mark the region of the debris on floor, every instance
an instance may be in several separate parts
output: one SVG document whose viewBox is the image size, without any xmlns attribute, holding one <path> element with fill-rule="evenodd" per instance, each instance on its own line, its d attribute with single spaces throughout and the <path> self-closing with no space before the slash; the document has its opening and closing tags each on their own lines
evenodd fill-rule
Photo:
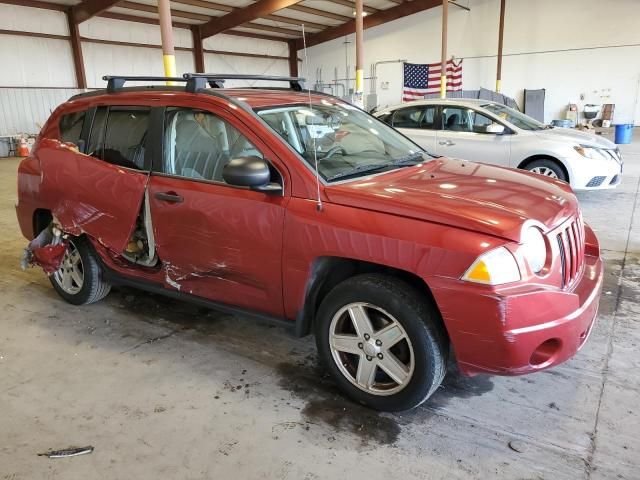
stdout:
<svg viewBox="0 0 640 480">
<path fill-rule="evenodd" d="M 49 458 L 63 458 L 77 456 L 91 453 L 95 450 L 93 446 L 88 446 L 84 447 L 70 447 L 65 449 L 57 450 L 52 450 L 48 452 L 40 453 L 36 454 L 39 456 L 45 456 Z"/>
<path fill-rule="evenodd" d="M 517 440 L 511 440 L 508 444 L 509 448 L 514 451 L 518 453 L 524 453 L 526 450 L 526 446 L 521 442 Z"/>
<path fill-rule="evenodd" d="M 49 275 L 58 270 L 62 262 L 68 246 L 68 242 L 63 233 L 53 222 L 48 227 L 43 230 L 37 237 L 30 241 L 24 251 L 21 261 L 21 266 L 24 271 L 29 266 L 40 266 Z"/>
</svg>

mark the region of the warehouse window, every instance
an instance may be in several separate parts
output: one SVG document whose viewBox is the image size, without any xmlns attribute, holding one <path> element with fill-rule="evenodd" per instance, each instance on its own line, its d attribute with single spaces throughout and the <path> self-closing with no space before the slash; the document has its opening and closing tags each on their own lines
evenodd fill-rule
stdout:
<svg viewBox="0 0 640 480">
<path fill-rule="evenodd" d="M 86 113 L 86 111 L 81 111 L 79 112 L 75 112 L 62 116 L 59 123 L 60 139 L 63 142 L 69 142 L 77 145 L 79 141 Z"/>
<path fill-rule="evenodd" d="M 104 109 L 99 109 L 96 113 L 91 131 L 88 151 L 90 155 L 116 165 L 137 169 L 144 169 L 145 146 L 149 121 L 150 109 L 145 107 L 110 107 L 108 112 Z"/>
</svg>

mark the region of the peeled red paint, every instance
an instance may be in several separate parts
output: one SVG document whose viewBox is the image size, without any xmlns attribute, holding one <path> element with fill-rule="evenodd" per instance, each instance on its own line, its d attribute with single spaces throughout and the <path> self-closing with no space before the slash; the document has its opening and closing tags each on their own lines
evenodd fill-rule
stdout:
<svg viewBox="0 0 640 480">
<path fill-rule="evenodd" d="M 31 250 L 30 264 L 39 266 L 49 275 L 53 273 L 59 269 L 61 265 L 68 246 L 68 241 L 62 241 L 64 242 L 54 245 L 49 245 Z"/>
</svg>

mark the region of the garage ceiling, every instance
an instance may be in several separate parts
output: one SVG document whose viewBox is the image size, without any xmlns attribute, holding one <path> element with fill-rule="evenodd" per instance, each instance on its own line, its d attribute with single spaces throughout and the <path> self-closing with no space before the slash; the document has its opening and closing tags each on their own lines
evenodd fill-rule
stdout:
<svg viewBox="0 0 640 480">
<path fill-rule="evenodd" d="M 172 17 L 175 28 L 198 29 L 202 38 L 224 33 L 278 41 L 295 41 L 300 48 L 303 23 L 307 36 L 307 45 L 315 45 L 353 32 L 355 3 L 351 0 L 259 0 L 254 2 L 250 0 L 171 0 Z M 21 0 L 0 0 L 0 3 L 6 3 L 65 11 L 69 10 L 77 24 L 95 16 L 146 23 L 158 23 L 157 6 L 155 0 Z M 365 0 L 365 28 L 381 24 L 441 4 L 441 0 Z"/>
</svg>

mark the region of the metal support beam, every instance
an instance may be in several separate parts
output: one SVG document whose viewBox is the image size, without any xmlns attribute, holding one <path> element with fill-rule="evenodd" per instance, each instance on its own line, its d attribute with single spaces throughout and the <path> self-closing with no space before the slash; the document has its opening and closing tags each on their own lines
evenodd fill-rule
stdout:
<svg viewBox="0 0 640 480">
<path fill-rule="evenodd" d="M 119 2 L 121 0 L 86 0 L 71 7 L 70 11 L 73 22 L 77 24 L 85 21 L 105 11 Z"/>
<path fill-rule="evenodd" d="M 205 73 L 204 52 L 202 39 L 200 35 L 199 27 L 195 24 L 191 29 L 192 35 L 193 49 L 194 61 L 195 69 L 196 73 Z"/>
<path fill-rule="evenodd" d="M 373 14 L 367 15 L 363 20 L 363 28 L 366 29 L 381 25 L 388 22 L 435 7 L 442 4 L 441 0 L 412 0 Z M 327 29 L 309 36 L 306 41 L 307 47 L 314 46 L 338 38 L 355 33 L 355 18 L 349 21 L 335 27 Z M 302 50 L 302 39 L 297 40 L 297 47 Z"/>
<path fill-rule="evenodd" d="M 158 8 L 163 56 L 164 73 L 166 77 L 172 78 L 177 77 L 175 58 L 175 52 L 172 25 L 171 13 L 169 0 L 158 0 Z M 167 81 L 167 85 L 173 85 L 173 82 Z"/>
<path fill-rule="evenodd" d="M 69 38 L 72 50 L 77 88 L 83 89 L 87 88 L 86 76 L 84 66 L 82 50 L 81 40 L 77 23 L 74 22 L 72 13 L 69 11 L 66 13 L 69 30 Z"/>
<path fill-rule="evenodd" d="M 286 8 L 299 2 L 301 0 L 258 0 L 258 1 L 244 8 L 235 10 L 219 18 L 215 18 L 200 26 L 202 38 L 207 38 L 259 18 L 263 17 L 281 9 Z"/>
<path fill-rule="evenodd" d="M 289 57 L 288 56 L 289 68 L 289 75 L 293 77 L 298 77 L 299 74 L 298 69 L 298 50 L 296 45 L 296 41 L 293 39 L 288 41 Z"/>
<path fill-rule="evenodd" d="M 355 38 L 356 56 L 355 89 L 355 104 L 361 107 L 364 106 L 363 96 L 364 86 L 364 82 L 363 65 L 364 61 L 363 56 L 363 32 L 364 28 L 363 23 L 363 0 L 355 0 Z"/>
<path fill-rule="evenodd" d="M 501 0 L 500 11 L 499 30 L 498 49 L 497 62 L 496 85 L 495 91 L 500 93 L 501 89 L 501 74 L 502 70 L 503 48 L 504 21 L 505 15 L 505 6 L 506 0 Z"/>
<path fill-rule="evenodd" d="M 447 78 L 446 74 L 447 68 L 447 58 L 446 60 L 447 52 L 447 37 L 448 15 L 448 8 L 449 0 L 443 0 L 442 5 L 443 9 L 442 16 L 442 31 L 441 54 L 441 68 L 440 91 L 440 96 L 442 99 L 446 98 Z"/>
</svg>

